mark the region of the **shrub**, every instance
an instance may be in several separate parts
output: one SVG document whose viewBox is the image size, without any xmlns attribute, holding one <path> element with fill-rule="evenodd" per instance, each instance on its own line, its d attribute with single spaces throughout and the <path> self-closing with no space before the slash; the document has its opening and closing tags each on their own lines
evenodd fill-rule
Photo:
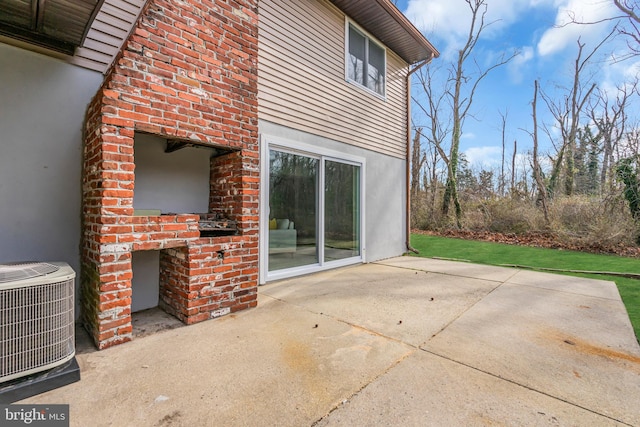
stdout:
<svg viewBox="0 0 640 427">
<path fill-rule="evenodd" d="M 468 206 L 465 216 L 464 226 L 472 230 L 522 234 L 534 231 L 541 231 L 544 227 L 544 219 L 542 213 L 530 202 L 525 200 L 511 199 L 490 199 L 474 205 L 476 206 Z"/>
<path fill-rule="evenodd" d="M 551 227 L 556 233 L 560 240 L 567 243 L 578 243 L 591 246 L 606 245 L 604 246 L 619 245 L 633 246 L 637 231 L 636 226 L 627 209 L 623 200 L 616 198 L 603 199 L 598 197 L 578 196 L 556 198 L 550 205 L 550 217 Z"/>
<path fill-rule="evenodd" d="M 463 213 L 462 224 L 463 229 L 476 232 L 491 232 L 520 235 L 541 233 L 568 247 L 584 248 L 625 247 L 635 247 L 639 231 L 638 226 L 630 214 L 626 201 L 622 195 L 603 198 L 595 196 L 576 196 L 555 198 L 549 204 L 549 224 L 545 222 L 542 209 L 526 198 L 500 198 L 484 199 L 468 197 L 462 200 Z M 412 206 L 413 215 L 412 220 L 413 225 L 421 229 L 441 232 L 445 230 L 457 228 L 453 214 L 446 217 L 441 214 L 440 206 L 434 207 L 427 206 L 423 199 L 423 203 Z"/>
</svg>

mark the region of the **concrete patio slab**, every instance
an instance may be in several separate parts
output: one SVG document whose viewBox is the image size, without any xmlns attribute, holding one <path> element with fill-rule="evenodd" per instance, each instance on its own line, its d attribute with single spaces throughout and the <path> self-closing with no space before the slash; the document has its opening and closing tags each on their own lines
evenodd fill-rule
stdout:
<svg viewBox="0 0 640 427">
<path fill-rule="evenodd" d="M 615 283 L 610 281 L 598 280 L 593 279 L 585 280 L 584 278 L 534 271 L 522 270 L 509 279 L 509 283 L 530 286 L 582 295 L 586 295 L 616 300 L 621 300 Z"/>
<path fill-rule="evenodd" d="M 77 355 L 83 377 L 80 382 L 28 399 L 21 403 L 70 403 L 72 426 L 206 426 L 216 424 L 231 426 L 296 426 L 309 425 L 326 414 L 332 408 L 358 391 L 414 350 L 406 345 L 270 298 L 260 297 L 259 308 L 207 322 L 163 332 L 103 351 Z"/>
<path fill-rule="evenodd" d="M 162 331 L 107 350 L 78 354 L 83 380 L 19 403 L 71 404 L 71 426 L 194 426 L 220 424 L 231 426 L 378 425 L 640 425 L 640 349 L 619 296 L 612 292 L 610 283 L 550 275 L 446 261 L 405 257 L 275 282 L 260 288 L 258 308 L 186 327 Z"/>
<path fill-rule="evenodd" d="M 499 282 L 437 274 L 385 265 L 370 264 L 351 267 L 324 274 L 311 275 L 278 282 L 261 288 L 261 293 L 286 302 L 366 329 L 403 342 L 418 346 L 437 333 L 498 286 Z"/>
<path fill-rule="evenodd" d="M 471 263 L 429 258 L 411 257 L 397 257 L 377 262 L 385 265 L 411 269 L 415 269 L 454 276 L 503 282 L 507 280 L 518 272 L 514 268 L 491 266 Z"/>
<path fill-rule="evenodd" d="M 640 403 L 640 353 L 621 302 L 606 299 L 526 286 L 505 284 L 468 311 L 441 333 L 424 345 L 424 349 L 447 358 L 549 395 L 595 412 L 632 425 L 640 425 L 640 405 L 629 405 L 630 399 Z"/>
<path fill-rule="evenodd" d="M 477 370 L 426 352 L 417 352 L 396 366 L 376 381 L 343 404 L 319 423 L 317 427 L 342 426 L 556 426 L 615 426 L 620 424 L 608 418 L 581 409 L 562 401 L 490 375 Z"/>
</svg>

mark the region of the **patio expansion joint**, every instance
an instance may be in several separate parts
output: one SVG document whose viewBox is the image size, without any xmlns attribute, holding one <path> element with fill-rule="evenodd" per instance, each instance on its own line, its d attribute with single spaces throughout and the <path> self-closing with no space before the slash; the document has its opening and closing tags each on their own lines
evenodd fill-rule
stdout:
<svg viewBox="0 0 640 427">
<path fill-rule="evenodd" d="M 600 416 L 623 425 L 633 427 L 634 425 L 584 406 L 568 400 L 534 388 L 513 380 L 474 366 L 446 356 L 420 346 L 419 350 L 429 354 L 443 359 L 453 363 L 473 370 L 483 374 L 488 375 L 499 380 L 504 381 L 527 390 L 553 399 L 557 401 L 565 403 L 598 416 Z"/>
<path fill-rule="evenodd" d="M 451 362 L 474 370 L 520 387 L 533 392 L 543 395 L 597 415 L 627 426 L 633 426 L 633 425 L 581 405 L 562 398 L 534 388 L 510 379 L 479 368 L 474 366 L 446 356 L 433 351 L 427 348 L 429 341 L 444 331 L 467 312 L 480 303 L 488 296 L 500 288 L 504 285 L 511 286 L 520 286 L 529 287 L 554 292 L 566 293 L 575 295 L 575 293 L 564 291 L 537 287 L 529 285 L 525 285 L 513 283 L 508 283 L 521 271 L 514 268 L 514 273 L 508 278 L 502 281 L 465 310 L 460 313 L 422 344 L 418 346 L 419 350 Z M 605 300 L 612 300 L 608 298 L 594 296 L 593 298 L 597 298 Z M 434 274 L 444 274 L 434 272 Z"/>
<path fill-rule="evenodd" d="M 374 264 L 387 267 L 419 272 L 423 272 L 429 274 L 434 274 L 453 277 L 459 277 L 469 279 L 479 280 L 487 282 L 492 282 L 499 283 L 501 285 L 507 282 L 513 278 L 520 270 L 514 269 L 514 273 L 504 280 L 500 280 L 485 278 L 480 278 L 476 276 L 457 274 L 438 271 L 433 271 L 422 268 L 410 267 L 398 265 L 394 265 L 386 264 L 383 262 L 373 262 L 370 264 Z M 501 267 L 506 269 L 509 267 Z"/>
<path fill-rule="evenodd" d="M 385 369 L 376 375 L 347 397 L 337 404 L 335 405 L 324 415 L 311 424 L 311 427 L 315 427 L 334 412 L 347 404 L 369 386 L 377 381 L 384 376 L 394 368 L 400 364 L 406 359 L 420 350 L 418 347 L 407 344 L 412 349 L 406 353 L 392 363 Z"/>
<path fill-rule="evenodd" d="M 369 329 L 365 327 L 338 317 L 336 317 L 326 313 L 313 310 L 306 306 L 292 303 L 286 300 L 269 295 L 264 295 L 274 300 L 287 305 L 290 305 L 316 315 L 322 316 L 335 321 L 349 326 L 375 336 L 379 337 L 398 343 L 402 344 L 415 350 L 419 350 L 421 346 L 412 344 L 397 338 Z"/>
<path fill-rule="evenodd" d="M 555 289 L 547 287 L 543 287 L 529 284 L 518 283 L 506 281 L 505 284 L 511 286 L 522 287 L 534 289 L 541 291 L 545 291 L 550 292 L 583 297 L 608 301 L 621 301 L 621 297 L 610 297 L 595 295 L 579 292 L 560 289 Z"/>
<path fill-rule="evenodd" d="M 375 336 L 401 344 L 407 347 L 407 351 L 398 358 L 390 363 L 388 366 L 363 384 L 347 397 L 337 404 L 330 408 L 328 412 L 311 424 L 312 427 L 317 425 L 335 411 L 346 404 L 360 393 L 366 388 L 388 373 L 392 369 L 397 366 L 410 356 L 415 354 L 421 349 L 420 347 L 397 338 L 392 337 L 340 318 L 328 314 L 323 312 L 318 312 L 303 305 L 292 303 L 283 299 L 268 295 L 263 295 L 283 304 L 292 306 L 310 313 L 318 315 L 359 330 L 371 335 Z"/>
<path fill-rule="evenodd" d="M 439 335 L 451 325 L 455 322 L 466 313 L 477 305 L 485 299 L 488 296 L 508 282 L 515 274 L 504 281 L 498 282 L 499 284 L 494 287 L 485 294 L 474 303 L 472 304 L 453 318 L 424 342 L 417 347 L 420 349 L 425 345 L 432 339 Z"/>
</svg>

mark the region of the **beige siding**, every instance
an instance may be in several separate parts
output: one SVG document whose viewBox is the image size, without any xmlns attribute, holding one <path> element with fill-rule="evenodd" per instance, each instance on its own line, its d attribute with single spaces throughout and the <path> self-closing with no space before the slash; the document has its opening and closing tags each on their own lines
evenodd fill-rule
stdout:
<svg viewBox="0 0 640 427">
<path fill-rule="evenodd" d="M 406 82 L 407 64 L 391 51 L 387 49 L 387 75 L 386 100 L 381 98 L 345 80 L 345 15 L 325 0 L 261 0 L 259 14 L 259 118 L 272 122 L 382 153 L 402 158 L 406 156 Z"/>
</svg>

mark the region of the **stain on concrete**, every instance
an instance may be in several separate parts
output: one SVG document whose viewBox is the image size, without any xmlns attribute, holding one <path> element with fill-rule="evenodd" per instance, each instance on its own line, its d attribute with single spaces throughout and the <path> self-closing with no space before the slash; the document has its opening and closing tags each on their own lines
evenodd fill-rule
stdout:
<svg viewBox="0 0 640 427">
<path fill-rule="evenodd" d="M 631 368 L 636 371 L 640 372 L 640 356 L 610 348 L 605 347 L 565 333 L 561 331 L 546 330 L 543 337 L 557 343 L 562 347 L 578 352 L 585 355 L 605 358 Z"/>
<path fill-rule="evenodd" d="M 288 339 L 283 343 L 282 352 L 282 358 L 286 366 L 291 370 L 295 372 L 305 390 L 309 393 L 309 398 L 321 401 L 326 401 L 329 397 L 328 390 L 330 386 L 327 382 L 327 375 L 323 374 L 325 367 L 323 362 L 316 357 L 308 344 L 294 339 Z"/>
<path fill-rule="evenodd" d="M 571 340 L 576 349 L 581 352 L 586 354 L 593 355 L 615 360 L 623 360 L 640 365 L 640 357 L 608 348 L 604 348 L 579 339 L 574 337 Z"/>
<path fill-rule="evenodd" d="M 137 312 L 132 314 L 133 334 L 135 338 L 138 338 L 154 334 L 162 331 L 169 330 L 185 326 L 181 321 L 157 307 Z"/>
<path fill-rule="evenodd" d="M 155 426 L 160 427 L 178 426 L 181 425 L 180 420 L 182 416 L 181 412 L 176 410 L 171 413 L 166 415 L 156 423 L 155 422 Z"/>
</svg>

